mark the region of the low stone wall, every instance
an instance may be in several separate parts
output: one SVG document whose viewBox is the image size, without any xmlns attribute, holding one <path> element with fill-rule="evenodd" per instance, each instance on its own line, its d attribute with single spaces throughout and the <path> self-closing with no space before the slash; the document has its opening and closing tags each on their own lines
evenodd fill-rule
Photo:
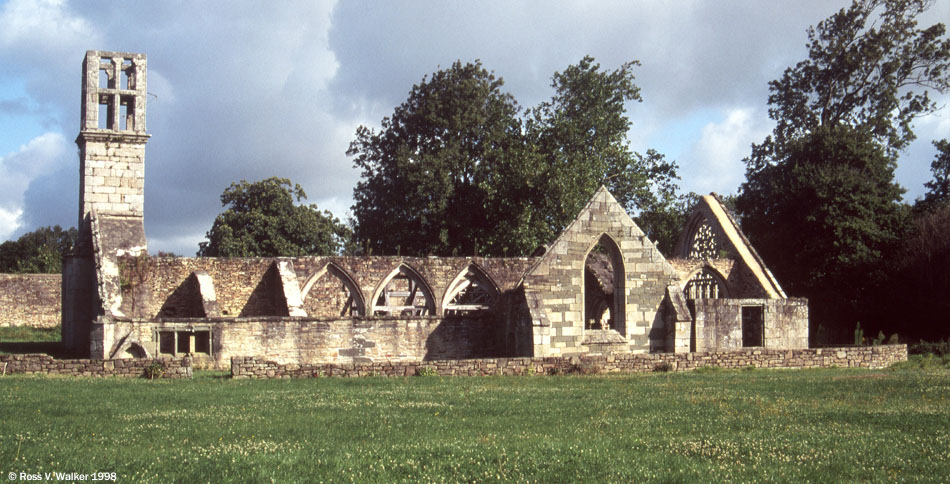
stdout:
<svg viewBox="0 0 950 484">
<path fill-rule="evenodd" d="M 192 377 L 192 366 L 190 358 L 170 359 L 131 359 L 109 360 L 73 359 L 57 359 L 44 354 L 18 354 L 14 355 L 0 355 L 0 375 L 23 374 L 46 374 L 80 376 L 91 376 L 144 377 L 145 369 L 154 362 L 161 362 L 165 369 L 162 378 L 170 378 L 179 379 Z"/>
<path fill-rule="evenodd" d="M 0 274 L 0 326 L 54 327 L 60 324 L 61 318 L 61 274 Z"/>
<path fill-rule="evenodd" d="M 659 371 L 686 371 L 704 367 L 739 368 L 752 366 L 758 368 L 815 368 L 826 367 L 885 368 L 893 363 L 907 360 L 907 346 L 902 344 L 867 347 L 850 347 L 782 350 L 758 348 L 698 353 L 623 354 L 604 356 L 522 358 L 503 358 L 401 362 L 382 362 L 339 364 L 282 364 L 253 357 L 234 357 L 231 361 L 232 378 L 304 378 L 330 376 L 408 376 L 424 373 L 443 375 L 507 375 L 583 373 L 637 373 Z"/>
</svg>

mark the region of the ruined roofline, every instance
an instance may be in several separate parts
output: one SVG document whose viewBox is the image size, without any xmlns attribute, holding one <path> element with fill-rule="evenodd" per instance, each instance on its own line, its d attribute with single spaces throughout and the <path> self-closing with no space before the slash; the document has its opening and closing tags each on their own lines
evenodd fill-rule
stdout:
<svg viewBox="0 0 950 484">
<path fill-rule="evenodd" d="M 729 239 L 737 238 L 741 244 L 737 244 L 736 240 L 732 240 L 740 256 L 749 267 L 763 285 L 770 297 L 775 297 L 784 299 L 788 297 L 776 279 L 752 245 L 731 213 L 725 206 L 720 196 L 714 192 L 702 198 L 710 205 L 711 211 L 717 218 Z M 710 198 L 715 204 L 709 203 Z"/>
</svg>

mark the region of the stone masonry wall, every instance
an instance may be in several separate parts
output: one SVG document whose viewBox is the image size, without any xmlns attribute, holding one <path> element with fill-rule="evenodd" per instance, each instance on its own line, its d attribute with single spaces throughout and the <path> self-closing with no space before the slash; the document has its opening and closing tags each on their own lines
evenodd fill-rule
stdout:
<svg viewBox="0 0 950 484">
<path fill-rule="evenodd" d="M 60 324 L 61 318 L 61 276 L 57 274 L 0 274 L 0 326 L 54 327 Z"/>
<path fill-rule="evenodd" d="M 582 373 L 639 373 L 659 371 L 688 371 L 703 367 L 738 368 L 819 368 L 824 367 L 885 368 L 894 363 L 907 360 L 907 345 L 886 345 L 882 346 L 786 350 L 748 349 L 702 353 L 622 354 L 606 356 L 507 358 L 432 361 L 426 362 L 383 362 L 336 364 L 283 364 L 252 357 L 236 357 L 231 360 L 232 378 L 307 378 L 333 376 L 355 377 L 360 376 L 408 376 L 431 372 L 442 376 L 457 375 L 477 376 L 482 375 L 512 375 Z"/>
<path fill-rule="evenodd" d="M 440 314 L 445 294 L 454 278 L 472 264 L 477 266 L 503 291 L 515 289 L 525 270 L 535 259 L 520 258 L 412 257 L 379 256 L 355 257 L 340 256 L 335 257 L 263 258 L 204 258 L 150 257 L 148 263 L 148 269 L 135 288 L 126 286 L 122 299 L 122 313 L 137 318 L 175 317 L 188 316 L 190 301 L 200 300 L 200 295 L 190 293 L 198 287 L 188 280 L 195 271 L 205 271 L 213 283 L 218 306 L 223 317 L 251 317 L 278 316 L 287 309 L 275 306 L 275 292 L 279 290 L 278 277 L 270 272 L 277 261 L 289 260 L 297 276 L 297 284 L 301 290 L 331 262 L 356 283 L 365 314 L 370 315 L 373 295 L 378 291 L 385 278 L 402 265 L 406 265 L 419 274 L 432 293 L 437 314 Z M 320 290 L 302 294 L 304 306 L 320 305 L 311 298 L 320 297 Z M 325 277 L 335 277 L 323 271 Z M 136 278 L 124 276 L 127 281 Z"/>
<path fill-rule="evenodd" d="M 709 351 L 735 349 L 743 347 L 742 307 L 762 307 L 764 333 L 764 348 L 808 348 L 808 309 L 807 300 L 798 298 L 789 299 L 699 299 L 695 301 L 695 313 L 696 351 Z"/>
<path fill-rule="evenodd" d="M 208 318 L 183 320 L 139 321 L 120 320 L 116 322 L 94 324 L 97 333 L 101 331 L 103 340 L 112 344 L 103 350 L 107 358 L 122 358 L 128 356 L 120 351 L 126 342 L 137 344 L 147 351 L 148 357 L 169 356 L 160 353 L 158 333 L 210 331 L 211 355 L 191 353 L 198 365 L 226 369 L 232 356 L 250 356 L 286 363 L 344 362 L 390 360 L 423 360 L 490 357 L 516 354 L 515 342 L 507 340 L 504 323 L 490 315 L 485 317 L 464 317 L 442 318 L 434 317 L 412 318 L 339 319 L 319 320 L 308 318 Z"/>
<path fill-rule="evenodd" d="M 163 364 L 165 370 L 162 378 L 192 378 L 191 360 L 187 358 L 173 359 L 98 360 L 84 359 L 56 359 L 44 354 L 17 354 L 15 355 L 0 355 L 0 375 L 23 374 L 48 374 L 78 376 L 93 376 L 144 377 L 145 369 L 157 361 Z"/>
<path fill-rule="evenodd" d="M 666 332 L 661 311 L 667 287 L 677 280 L 676 272 L 628 215 L 624 209 L 605 188 L 601 187 L 577 217 L 548 248 L 544 255 L 525 277 L 525 288 L 534 328 L 534 356 L 577 355 L 591 350 L 583 344 L 585 335 L 584 314 L 584 266 L 589 252 L 599 241 L 621 266 L 613 269 L 623 271 L 622 288 L 614 288 L 614 294 L 619 295 L 623 307 L 615 317 L 620 335 L 628 340 L 631 352 L 643 352 L 666 349 Z"/>
</svg>

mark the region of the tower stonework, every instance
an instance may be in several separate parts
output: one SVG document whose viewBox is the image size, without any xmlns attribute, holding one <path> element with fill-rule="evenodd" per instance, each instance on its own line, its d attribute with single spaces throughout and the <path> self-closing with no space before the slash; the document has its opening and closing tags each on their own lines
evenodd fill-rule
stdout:
<svg viewBox="0 0 950 484">
<path fill-rule="evenodd" d="M 88 217 L 93 211 L 142 217 L 144 213 L 144 179 L 145 145 L 149 137 L 146 133 L 146 54 L 87 51 L 83 64 L 81 119 L 81 129 L 76 141 L 80 154 L 80 195 L 79 220 L 80 226 L 88 225 Z"/>
<path fill-rule="evenodd" d="M 78 221 L 79 237 L 74 254 L 66 258 L 62 277 L 63 341 L 65 346 L 79 356 L 104 357 L 104 342 L 95 336 L 104 332 L 100 316 L 122 302 L 115 300 L 113 287 L 119 284 L 118 258 L 124 255 L 137 255 L 147 251 L 144 227 L 144 200 L 145 146 L 149 136 L 146 132 L 147 64 L 145 54 L 101 51 L 87 51 L 82 64 L 82 91 L 80 129 L 76 141 L 79 151 L 80 179 Z"/>
</svg>

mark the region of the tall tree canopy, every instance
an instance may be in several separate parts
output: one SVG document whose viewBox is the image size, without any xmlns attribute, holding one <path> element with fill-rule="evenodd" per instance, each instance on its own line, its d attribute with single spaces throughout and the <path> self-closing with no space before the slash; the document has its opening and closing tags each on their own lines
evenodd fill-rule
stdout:
<svg viewBox="0 0 950 484">
<path fill-rule="evenodd" d="M 945 28 L 941 22 L 925 29 L 917 29 L 916 17 L 934 3 L 927 0 L 855 0 L 851 6 L 838 12 L 808 31 L 808 59 L 785 71 L 780 79 L 770 82 L 769 114 L 777 123 L 772 136 L 753 150 L 749 169 L 760 169 L 768 163 L 782 161 L 786 145 L 820 126 L 831 127 L 845 125 L 865 129 L 893 156 L 915 138 L 911 124 L 916 117 L 933 112 L 940 107 L 930 98 L 930 90 L 942 93 L 950 88 L 950 40 L 944 38 Z"/>
<path fill-rule="evenodd" d="M 943 206 L 950 204 L 950 141 L 945 139 L 932 142 L 937 149 L 937 153 L 934 160 L 931 164 L 931 170 L 933 177 L 931 181 L 924 183 L 927 190 L 922 200 L 918 201 L 914 207 L 928 212 L 933 211 Z"/>
<path fill-rule="evenodd" d="M 61 273 L 63 257 L 73 249 L 78 234 L 74 227 L 64 231 L 59 225 L 50 227 L 42 227 L 32 232 L 24 234 L 15 241 L 7 241 L 0 245 L 0 273 Z"/>
<path fill-rule="evenodd" d="M 492 203 L 492 198 L 507 174 L 517 176 L 521 142 L 519 108 L 513 97 L 501 90 L 503 82 L 476 62 L 467 64 L 457 62 L 447 69 L 439 71 L 412 88 L 408 100 L 398 107 L 392 116 L 383 119 L 380 133 L 361 126 L 348 151 L 362 171 L 362 177 L 354 190 L 353 214 L 356 221 L 356 238 L 369 249 L 386 253 L 421 254 L 474 253 L 479 239 L 486 240 L 489 229 L 501 223 L 499 210 L 503 208 Z"/>
<path fill-rule="evenodd" d="M 295 203 L 305 199 L 306 195 L 300 186 L 292 184 L 288 179 L 274 177 L 251 183 L 244 181 L 233 183 L 221 194 L 221 201 L 226 210 L 217 216 L 210 231 L 206 235 L 208 241 L 199 243 L 198 256 L 224 257 L 327 255 L 339 254 L 351 237 L 350 230 L 328 211 L 320 212 L 315 205 L 299 205 Z"/>
<path fill-rule="evenodd" d="M 906 211 L 900 202 L 903 191 L 894 181 L 897 155 L 914 137 L 912 119 L 938 108 L 929 98 L 929 91 L 945 92 L 950 86 L 950 42 L 944 36 L 942 23 L 922 30 L 916 27 L 916 18 L 931 2 L 907 0 L 858 0 L 808 31 L 809 58 L 786 70 L 782 78 L 770 83 L 769 114 L 777 122 L 773 134 L 754 146 L 736 205 L 746 233 L 791 294 L 810 297 L 813 319 L 827 326 L 850 326 L 867 314 L 860 299 L 868 296 L 885 256 L 893 252 L 906 224 Z"/>
<path fill-rule="evenodd" d="M 633 68 L 640 64 L 634 60 L 613 71 L 603 71 L 592 57 L 586 56 L 577 64 L 554 74 L 552 83 L 555 93 L 552 99 L 531 110 L 526 126 L 527 143 L 536 149 L 542 161 L 539 180 L 543 182 L 544 192 L 555 196 L 543 196 L 538 199 L 539 212 L 546 217 L 546 243 L 570 223 L 593 192 L 604 184 L 628 211 L 640 214 L 639 220 L 650 237 L 671 249 L 677 234 L 667 235 L 661 222 L 667 211 L 674 206 L 677 174 L 675 164 L 666 161 L 663 155 L 651 149 L 644 155 L 630 151 L 627 135 L 632 125 L 626 114 L 626 103 L 641 100 L 639 87 L 634 82 Z"/>
<path fill-rule="evenodd" d="M 456 64 L 424 78 L 390 117 L 384 118 L 379 132 L 360 126 L 348 152 L 363 175 L 354 192 L 355 238 L 367 248 L 384 253 L 515 255 L 525 254 L 552 240 L 572 219 L 600 184 L 604 184 L 630 209 L 644 209 L 663 216 L 655 216 L 658 235 L 668 232 L 661 209 L 674 206 L 676 167 L 653 150 L 642 156 L 629 150 L 626 134 L 631 125 L 625 114 L 625 103 L 641 99 L 632 72 L 635 62 L 628 63 L 613 71 L 604 71 L 588 56 L 553 77 L 554 97 L 524 114 L 513 97 L 502 90 L 503 81 L 478 63 Z"/>
</svg>

